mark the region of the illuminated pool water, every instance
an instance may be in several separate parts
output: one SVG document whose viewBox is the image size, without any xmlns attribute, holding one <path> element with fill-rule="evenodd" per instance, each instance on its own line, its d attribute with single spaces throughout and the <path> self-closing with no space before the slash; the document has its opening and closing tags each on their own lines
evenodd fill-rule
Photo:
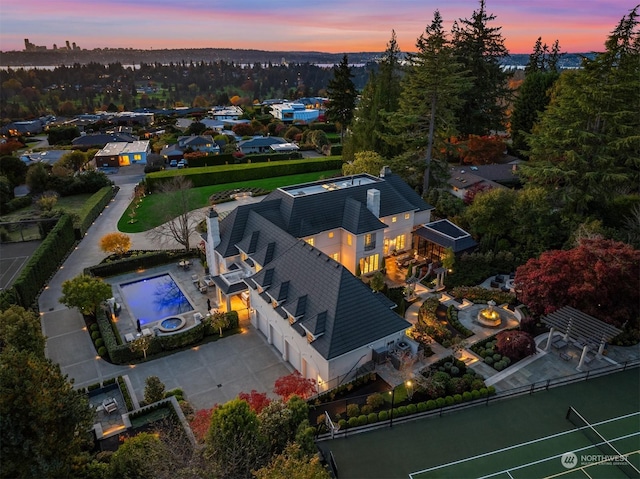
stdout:
<svg viewBox="0 0 640 479">
<path fill-rule="evenodd" d="M 139 320 L 141 325 L 149 324 L 164 318 L 191 311 L 194 309 L 180 288 L 168 273 L 120 285 L 123 298 L 135 319 Z"/>
</svg>

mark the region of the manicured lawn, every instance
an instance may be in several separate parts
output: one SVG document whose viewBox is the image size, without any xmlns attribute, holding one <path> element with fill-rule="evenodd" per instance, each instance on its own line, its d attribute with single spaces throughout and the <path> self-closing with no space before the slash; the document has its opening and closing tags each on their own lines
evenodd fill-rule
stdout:
<svg viewBox="0 0 640 479">
<path fill-rule="evenodd" d="M 309 182 L 333 176 L 341 171 L 339 169 L 305 174 L 268 178 L 258 180 L 215 185 L 190 189 L 191 195 L 189 202 L 191 209 L 201 208 L 209 205 L 209 198 L 212 194 L 222 191 L 233 190 L 239 188 L 260 188 L 264 190 L 271 191 L 279 187 Z M 137 233 L 149 230 L 167 221 L 166 212 L 162 205 L 166 199 L 161 195 L 146 195 L 136 212 L 136 223 L 130 223 L 129 208 L 124 212 L 118 223 L 118 229 L 125 233 Z"/>
</svg>

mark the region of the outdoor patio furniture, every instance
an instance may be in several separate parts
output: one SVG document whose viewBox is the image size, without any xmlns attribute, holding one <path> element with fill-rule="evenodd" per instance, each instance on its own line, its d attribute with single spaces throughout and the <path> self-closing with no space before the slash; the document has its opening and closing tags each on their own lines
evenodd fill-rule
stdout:
<svg viewBox="0 0 640 479">
<path fill-rule="evenodd" d="M 198 312 L 194 313 L 193 317 L 196 322 L 199 321 L 200 321 L 204 318 L 203 317 L 202 313 Z"/>
<path fill-rule="evenodd" d="M 186 270 L 189 269 L 190 265 L 190 261 L 186 260 L 183 260 L 179 262 L 179 266 L 184 269 Z"/>
<path fill-rule="evenodd" d="M 208 287 L 214 286 L 215 282 L 214 284 L 213 278 L 209 275 L 205 275 L 207 276 L 204 276 L 203 280 Z"/>
<path fill-rule="evenodd" d="M 132 333 L 127 333 L 126 332 L 125 337 L 126 342 L 131 342 L 135 339 Z"/>
<path fill-rule="evenodd" d="M 552 342 L 553 347 L 554 347 L 557 349 L 562 349 L 566 347 L 567 347 L 568 343 L 562 339 L 557 339 Z"/>
<path fill-rule="evenodd" d="M 566 361 L 570 361 L 571 360 L 571 356 L 566 353 L 562 352 L 561 351 L 560 356 L 561 358 Z"/>
<path fill-rule="evenodd" d="M 145 328 L 141 330 L 141 332 L 143 336 L 151 336 L 153 335 L 152 331 L 148 328 Z"/>
<path fill-rule="evenodd" d="M 104 400 L 103 399 L 102 405 L 105 411 L 109 414 L 118 410 L 118 404 L 115 398 L 108 398 Z"/>
<path fill-rule="evenodd" d="M 192 282 L 197 285 L 200 283 L 200 279 L 198 275 L 197 274 L 193 274 L 191 278 L 192 278 Z"/>
</svg>

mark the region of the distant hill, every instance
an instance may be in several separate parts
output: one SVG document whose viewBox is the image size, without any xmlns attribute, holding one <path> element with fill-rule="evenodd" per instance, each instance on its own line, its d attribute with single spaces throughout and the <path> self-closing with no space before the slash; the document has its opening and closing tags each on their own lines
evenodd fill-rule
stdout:
<svg viewBox="0 0 640 479">
<path fill-rule="evenodd" d="M 172 49 L 156 50 L 110 49 L 78 50 L 15 51 L 1 52 L 0 57 L 0 67 L 24 67 L 52 66 L 94 63 L 109 64 L 118 62 L 124 65 L 133 65 L 143 63 L 196 63 L 203 62 L 207 63 L 221 61 L 248 64 L 310 63 L 318 65 L 334 65 L 341 61 L 343 54 L 308 51 L 274 51 L 210 48 L 199 49 Z M 380 58 L 383 52 L 348 52 L 349 63 L 362 65 Z M 564 56 L 561 61 L 562 68 L 576 68 L 580 66 L 581 58 L 587 54 L 571 53 Z M 504 64 L 516 67 L 524 67 L 528 60 L 528 54 L 514 54 L 505 59 Z"/>
</svg>

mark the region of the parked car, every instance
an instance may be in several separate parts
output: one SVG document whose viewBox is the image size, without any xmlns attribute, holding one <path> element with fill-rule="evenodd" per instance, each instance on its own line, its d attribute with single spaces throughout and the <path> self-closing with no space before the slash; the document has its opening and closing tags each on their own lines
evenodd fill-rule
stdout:
<svg viewBox="0 0 640 479">
<path fill-rule="evenodd" d="M 177 160 L 173 159 L 172 159 L 169 164 L 170 167 L 177 167 L 178 165 L 178 164 Z"/>
<path fill-rule="evenodd" d="M 189 165 L 188 164 L 187 160 L 183 159 L 178 162 L 177 166 L 179 169 L 181 168 L 185 168 Z"/>
</svg>

